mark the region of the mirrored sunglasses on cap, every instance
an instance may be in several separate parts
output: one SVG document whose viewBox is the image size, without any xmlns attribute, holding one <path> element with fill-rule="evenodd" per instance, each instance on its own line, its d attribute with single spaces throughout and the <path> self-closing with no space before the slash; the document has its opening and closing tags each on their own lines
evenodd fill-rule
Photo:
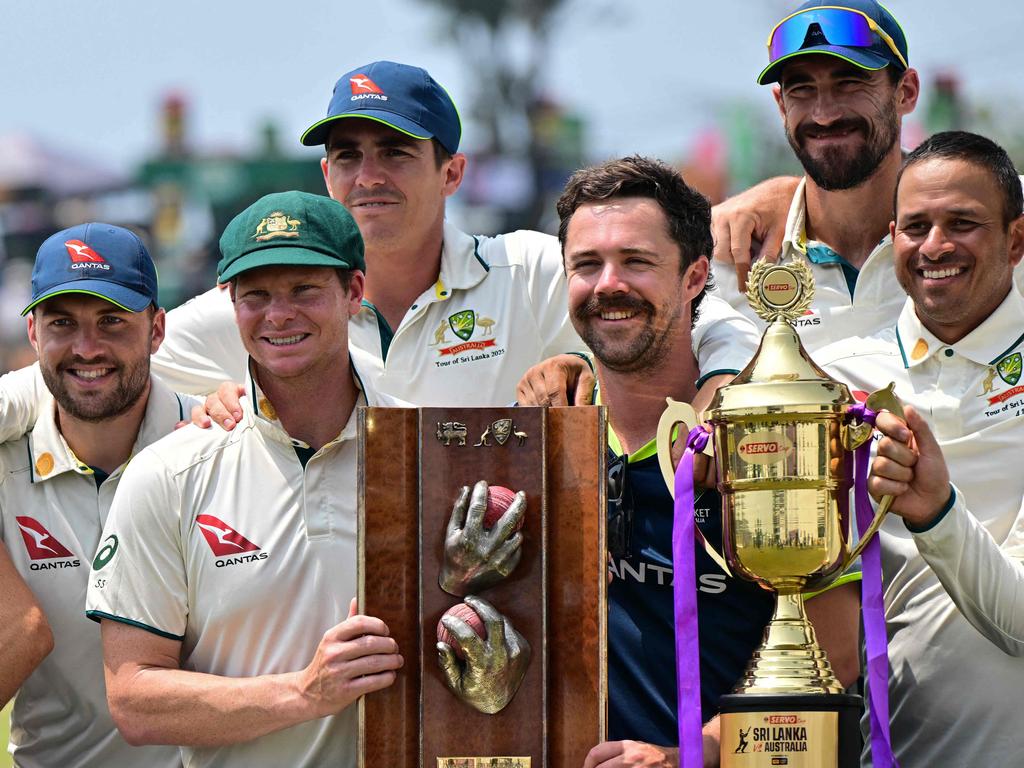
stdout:
<svg viewBox="0 0 1024 768">
<path fill-rule="evenodd" d="M 830 45 L 852 47 L 869 48 L 876 44 L 874 34 L 885 43 L 905 69 L 909 69 L 909 65 L 890 35 L 880 28 L 877 23 L 861 11 L 837 6 L 820 6 L 799 11 L 785 18 L 774 27 L 768 39 L 769 61 L 773 62 L 783 57 L 800 51 L 804 45 L 810 24 L 817 24 Z"/>
</svg>

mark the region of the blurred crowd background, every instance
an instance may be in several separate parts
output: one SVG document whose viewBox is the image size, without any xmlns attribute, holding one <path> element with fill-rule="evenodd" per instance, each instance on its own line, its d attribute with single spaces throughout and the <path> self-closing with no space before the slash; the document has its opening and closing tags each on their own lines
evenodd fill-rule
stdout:
<svg viewBox="0 0 1024 768">
<path fill-rule="evenodd" d="M 770 175 L 797 172 L 769 89 L 756 86 L 769 30 L 797 4 L 780 0 L 649 0 L 631 5 L 601 0 L 379 0 L 374 4 L 317 0 L 284 6 L 264 1 L 212 3 L 186 0 L 160 4 L 8 0 L 0 44 L 4 82 L 0 104 L 0 371 L 19 367 L 34 360 L 19 313 L 27 301 L 32 261 L 40 242 L 59 228 L 94 219 L 135 228 L 149 245 L 159 267 L 162 303 L 169 309 L 214 284 L 218 234 L 234 214 L 265 193 L 291 188 L 323 193 L 318 150 L 299 146 L 299 133 L 324 114 L 334 82 L 344 71 L 379 58 L 422 65 L 450 90 L 462 114 L 469 173 L 447 213 L 465 231 L 489 234 L 517 228 L 556 229 L 553 202 L 571 170 L 593 161 L 634 152 L 655 155 L 680 167 L 688 180 L 716 202 Z M 887 5 L 908 32 L 911 64 L 922 73 L 922 100 L 904 127 L 903 144 L 909 149 L 933 131 L 963 128 L 991 135 L 1024 165 L 1024 58 L 1015 52 L 1024 9 L 995 0 L 893 0 Z"/>
</svg>

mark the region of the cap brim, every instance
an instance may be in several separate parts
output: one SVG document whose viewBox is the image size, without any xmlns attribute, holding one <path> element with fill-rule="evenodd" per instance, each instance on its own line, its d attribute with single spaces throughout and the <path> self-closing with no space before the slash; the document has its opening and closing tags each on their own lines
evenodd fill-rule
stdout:
<svg viewBox="0 0 1024 768">
<path fill-rule="evenodd" d="M 218 275 L 218 283 L 224 283 L 244 272 L 261 267 L 274 266 L 321 266 L 338 269 L 363 269 L 362 265 L 349 263 L 337 257 L 304 248 L 276 246 L 249 253 L 239 258 L 226 267 L 223 273 Z"/>
<path fill-rule="evenodd" d="M 52 287 L 39 296 L 33 298 L 31 302 L 20 314 L 24 316 L 40 303 L 59 295 L 78 294 L 93 296 L 104 300 L 126 311 L 134 313 L 141 312 L 155 302 L 152 298 L 121 285 L 104 280 L 92 279 L 79 279 Z"/>
<path fill-rule="evenodd" d="M 424 140 L 434 139 L 434 135 L 418 124 L 395 113 L 383 110 L 365 109 L 327 117 L 313 125 L 304 132 L 300 139 L 301 143 L 306 146 L 325 145 L 327 141 L 332 124 L 339 120 L 350 118 L 360 118 L 372 120 L 386 125 L 413 138 Z"/>
<path fill-rule="evenodd" d="M 777 82 L 782 69 L 788 61 L 798 56 L 813 54 L 819 54 L 830 55 L 847 61 L 860 68 L 873 71 L 882 69 L 893 63 L 891 59 L 864 48 L 856 48 L 826 45 L 805 48 L 777 59 L 766 67 L 760 74 L 757 79 L 758 84 L 762 85 Z"/>
</svg>

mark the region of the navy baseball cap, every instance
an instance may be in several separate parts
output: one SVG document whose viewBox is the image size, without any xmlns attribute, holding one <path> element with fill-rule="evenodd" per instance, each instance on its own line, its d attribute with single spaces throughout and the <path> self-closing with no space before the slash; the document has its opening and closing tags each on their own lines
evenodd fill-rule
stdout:
<svg viewBox="0 0 1024 768">
<path fill-rule="evenodd" d="M 902 71 L 908 68 L 908 51 L 906 38 L 900 25 L 888 10 L 873 0 L 809 0 L 775 26 L 768 40 L 769 64 L 758 76 L 757 82 L 761 85 L 778 81 L 785 63 L 796 56 L 811 54 L 822 54 L 836 56 L 866 70 L 878 70 L 891 65 Z"/>
<path fill-rule="evenodd" d="M 61 231 L 48 238 L 38 250 L 32 274 L 32 300 L 21 314 L 25 315 L 41 302 L 58 295 L 74 293 L 96 296 L 130 312 L 139 312 L 158 302 L 157 272 L 153 260 L 139 237 L 127 229 L 109 224 L 95 222 L 78 225 Z"/>
<path fill-rule="evenodd" d="M 417 139 L 436 139 L 451 154 L 457 152 L 461 136 L 461 122 L 455 105 L 445 89 L 440 85 L 422 68 L 386 61 L 376 61 L 347 73 L 337 81 L 325 118 L 313 124 L 301 137 L 301 144 L 308 146 L 326 144 L 331 126 L 336 120 L 355 117 L 374 120 Z"/>
</svg>

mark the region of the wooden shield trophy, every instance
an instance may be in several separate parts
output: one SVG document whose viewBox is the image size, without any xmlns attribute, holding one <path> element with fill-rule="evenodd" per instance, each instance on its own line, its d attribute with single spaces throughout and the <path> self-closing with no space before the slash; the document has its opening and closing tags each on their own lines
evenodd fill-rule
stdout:
<svg viewBox="0 0 1024 768">
<path fill-rule="evenodd" d="M 359 766 L 372 768 L 577 768 L 606 733 L 606 606 L 605 485 L 606 421 L 604 408 L 372 408 L 360 409 L 359 611 L 385 620 L 406 661 L 393 687 L 362 698 L 359 709 Z M 486 568 L 472 566 L 471 542 L 488 552 Z M 454 607 L 457 619 L 441 618 Z"/>
</svg>

